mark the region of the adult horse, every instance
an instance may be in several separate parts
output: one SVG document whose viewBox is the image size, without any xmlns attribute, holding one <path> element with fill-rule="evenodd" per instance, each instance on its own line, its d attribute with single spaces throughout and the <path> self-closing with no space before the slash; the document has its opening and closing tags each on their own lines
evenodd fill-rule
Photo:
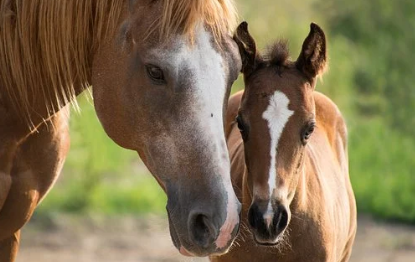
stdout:
<svg viewBox="0 0 415 262">
<path fill-rule="evenodd" d="M 63 1 L 49 0 L 0 0 L 0 255 L 0 261 L 14 261 L 18 247 L 20 229 L 30 218 L 35 208 L 51 187 L 60 172 L 69 144 L 67 132 L 67 118 L 61 108 L 70 103 L 91 83 L 96 112 L 107 134 L 120 146 L 137 151 L 144 162 L 168 196 L 167 210 L 173 243 L 182 254 L 200 256 L 225 253 L 232 242 L 238 229 L 240 204 L 233 191 L 230 179 L 230 166 L 223 128 L 223 116 L 232 83 L 237 78 L 241 65 L 238 49 L 229 33 L 235 23 L 235 12 L 232 0 L 110 0 L 106 1 L 74 0 Z"/>
<path fill-rule="evenodd" d="M 296 61 L 289 61 L 287 48 L 285 42 L 278 42 L 263 56 L 256 51 L 255 42 L 249 33 L 245 22 L 238 27 L 235 39 L 242 55 L 245 92 L 237 94 L 231 98 L 228 109 L 226 130 L 228 145 L 231 156 L 231 173 L 237 195 L 242 201 L 242 221 L 250 230 L 243 230 L 230 252 L 220 257 L 213 257 L 212 260 L 217 262 L 270 261 L 286 262 L 290 261 L 341 262 L 348 261 L 356 231 L 356 209 L 354 197 L 348 174 L 347 135 L 345 123 L 338 108 L 329 98 L 315 91 L 316 79 L 326 68 L 326 41 L 324 33 L 317 25 L 311 23 L 311 30 L 303 44 L 301 53 Z"/>
</svg>

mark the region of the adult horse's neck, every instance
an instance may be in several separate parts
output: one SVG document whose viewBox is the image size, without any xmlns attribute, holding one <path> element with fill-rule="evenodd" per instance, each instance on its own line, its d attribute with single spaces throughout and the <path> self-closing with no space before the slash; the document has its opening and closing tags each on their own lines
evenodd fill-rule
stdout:
<svg viewBox="0 0 415 262">
<path fill-rule="evenodd" d="M 27 125 L 34 127 L 70 102 L 89 85 L 91 66 L 93 55 L 102 39 L 111 34 L 112 29 L 116 26 L 125 1 L 110 0 L 106 1 L 74 0 L 68 1 L 42 0 L 20 1 L 10 1 L 0 0 L 0 90 L 3 96 L 0 106 L 5 108 L 18 119 Z"/>
</svg>

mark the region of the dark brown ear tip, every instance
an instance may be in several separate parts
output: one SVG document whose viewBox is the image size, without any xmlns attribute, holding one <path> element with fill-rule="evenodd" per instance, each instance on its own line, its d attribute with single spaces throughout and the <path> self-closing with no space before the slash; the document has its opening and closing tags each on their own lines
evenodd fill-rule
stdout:
<svg viewBox="0 0 415 262">
<path fill-rule="evenodd" d="M 310 25 L 310 31 L 314 33 L 315 32 L 317 32 L 324 35 L 324 32 L 320 26 L 315 23 L 312 22 Z"/>
<path fill-rule="evenodd" d="M 246 21 L 242 21 L 244 22 L 241 22 L 237 29 L 238 32 L 248 32 L 248 23 Z"/>
<path fill-rule="evenodd" d="M 248 23 L 246 21 L 242 21 L 244 22 L 241 22 L 241 26 L 245 29 L 249 28 L 248 27 Z"/>
</svg>

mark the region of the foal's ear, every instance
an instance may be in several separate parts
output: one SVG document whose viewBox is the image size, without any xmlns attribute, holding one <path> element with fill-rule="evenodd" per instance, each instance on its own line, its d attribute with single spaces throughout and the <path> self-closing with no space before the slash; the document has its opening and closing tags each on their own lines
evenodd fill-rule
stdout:
<svg viewBox="0 0 415 262">
<path fill-rule="evenodd" d="M 257 62 L 257 58 L 258 54 L 257 53 L 256 44 L 253 38 L 248 31 L 248 23 L 244 21 L 237 28 L 235 33 L 233 37 L 234 41 L 237 43 L 241 57 L 242 61 L 242 67 L 241 71 L 246 77 L 250 74 L 255 70 Z"/>
<path fill-rule="evenodd" d="M 312 79 L 319 75 L 323 73 L 326 67 L 327 61 L 326 39 L 323 31 L 317 24 L 311 23 L 310 28 L 310 32 L 304 42 L 302 46 L 302 50 L 297 60 L 296 64 L 297 68 L 305 74 L 308 78 Z"/>
</svg>

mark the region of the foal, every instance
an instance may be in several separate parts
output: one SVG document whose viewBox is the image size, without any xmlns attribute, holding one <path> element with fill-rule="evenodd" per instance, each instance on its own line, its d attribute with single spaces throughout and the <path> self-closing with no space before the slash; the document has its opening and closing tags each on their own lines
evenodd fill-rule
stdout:
<svg viewBox="0 0 415 262">
<path fill-rule="evenodd" d="M 231 251 L 226 255 L 219 257 L 211 257 L 212 261 L 228 262 L 235 261 L 309 261 L 348 261 L 356 231 L 356 211 L 355 200 L 348 175 L 347 132 L 344 120 L 338 108 L 330 99 L 314 90 L 318 76 L 324 71 L 326 64 L 326 42 L 324 33 L 318 25 L 312 23 L 310 32 L 303 44 L 301 52 L 296 62 L 288 60 L 288 53 L 285 43 L 277 42 L 264 57 L 257 52 L 255 42 L 250 35 L 245 22 L 238 27 L 234 38 L 238 45 L 242 56 L 245 91 L 237 94 L 230 99 L 227 115 L 226 135 L 231 159 L 231 169 L 234 188 L 243 205 L 242 212 L 242 220 L 245 226 Z M 248 234 L 248 227 L 253 235 Z"/>
</svg>

